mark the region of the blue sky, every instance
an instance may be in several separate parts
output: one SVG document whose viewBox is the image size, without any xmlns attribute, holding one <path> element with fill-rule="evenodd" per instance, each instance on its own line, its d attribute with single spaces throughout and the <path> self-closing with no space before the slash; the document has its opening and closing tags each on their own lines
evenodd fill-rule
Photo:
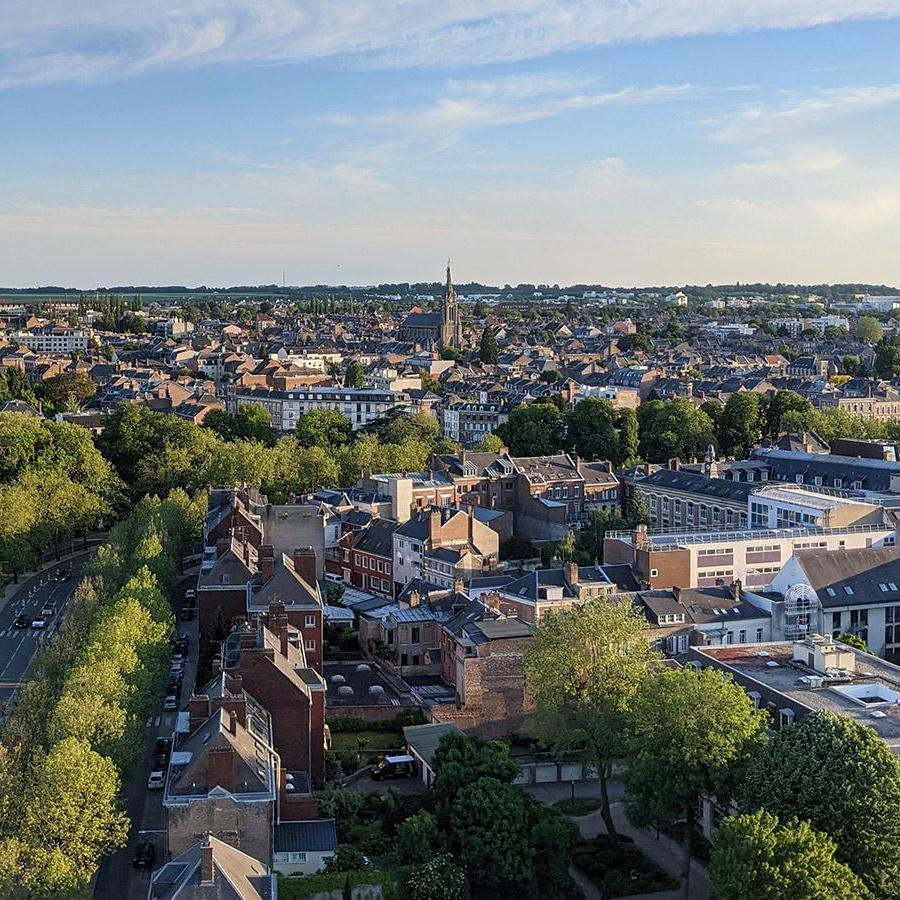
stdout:
<svg viewBox="0 0 900 900">
<path fill-rule="evenodd" d="M 454 0 L 453 4 L 431 0 L 155 0 L 154 4 L 93 0 L 87 12 L 67 0 L 0 5 L 0 285 L 149 283 L 220 284 L 279 282 L 283 268 L 290 283 L 367 283 L 438 278 L 448 255 L 460 280 L 672 284 L 730 281 L 900 281 L 900 0 Z"/>
</svg>

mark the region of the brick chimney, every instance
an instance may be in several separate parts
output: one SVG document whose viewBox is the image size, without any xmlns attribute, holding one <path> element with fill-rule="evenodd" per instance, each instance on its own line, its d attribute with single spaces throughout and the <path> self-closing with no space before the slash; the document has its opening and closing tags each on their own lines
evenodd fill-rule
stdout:
<svg viewBox="0 0 900 900">
<path fill-rule="evenodd" d="M 410 592 L 409 599 L 409 606 L 412 608 L 418 607 L 421 602 L 421 596 L 418 589 L 414 589 Z"/>
<path fill-rule="evenodd" d="M 210 884 L 214 882 L 215 874 L 214 876 L 213 849 L 209 834 L 207 834 L 201 846 L 201 855 L 200 878 L 201 884 Z"/>
<path fill-rule="evenodd" d="M 632 543 L 635 550 L 644 549 L 647 543 L 647 526 L 644 524 L 637 524 L 634 529 L 632 537 Z"/>
<path fill-rule="evenodd" d="M 228 791 L 234 791 L 234 771 L 235 755 L 232 747 L 224 747 L 220 748 L 208 748 L 207 755 L 208 789 L 219 786 Z"/>
<path fill-rule="evenodd" d="M 258 552 L 258 567 L 263 583 L 271 579 L 274 573 L 275 557 L 273 545 L 261 545 Z"/>
<path fill-rule="evenodd" d="M 461 575 L 457 575 L 454 581 L 454 592 L 462 594 L 465 593 L 465 582 Z"/>
<path fill-rule="evenodd" d="M 246 697 L 242 695 L 243 696 L 224 699 L 221 702 L 221 707 L 228 715 L 229 729 L 233 735 L 237 733 L 236 723 L 240 723 L 242 727 L 246 728 L 247 718 L 247 704 Z"/>
<path fill-rule="evenodd" d="M 569 561 L 564 564 L 563 569 L 565 582 L 571 587 L 576 587 L 579 583 L 579 568 L 577 562 Z"/>
<path fill-rule="evenodd" d="M 209 718 L 210 712 L 210 703 L 208 695 L 192 695 L 188 701 L 189 724 L 191 734 L 204 722 Z"/>
<path fill-rule="evenodd" d="M 740 579 L 735 579 L 732 585 L 732 589 L 734 600 L 738 602 L 742 601 L 742 583 Z"/>
<path fill-rule="evenodd" d="M 429 539 L 431 543 L 431 548 L 434 549 L 441 546 L 440 540 L 441 536 L 442 516 L 440 509 L 432 508 L 429 514 Z"/>
<path fill-rule="evenodd" d="M 294 550 L 293 555 L 294 567 L 296 571 L 305 582 L 312 587 L 315 588 L 317 577 L 316 573 L 317 565 L 316 555 L 313 547 L 301 547 Z"/>
<path fill-rule="evenodd" d="M 243 694 L 243 690 L 242 677 L 239 672 L 235 672 L 226 674 L 224 684 L 225 690 L 234 695 L 239 696 Z"/>
</svg>

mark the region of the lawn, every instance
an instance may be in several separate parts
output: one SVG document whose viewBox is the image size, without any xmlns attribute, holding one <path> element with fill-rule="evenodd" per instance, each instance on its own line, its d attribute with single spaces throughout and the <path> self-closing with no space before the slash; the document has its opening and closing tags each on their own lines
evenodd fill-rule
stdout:
<svg viewBox="0 0 900 900">
<path fill-rule="evenodd" d="M 361 752 L 365 753 L 389 750 L 395 750 L 404 747 L 404 739 L 400 732 L 367 730 L 356 732 L 342 732 L 332 733 L 332 751 L 337 752 L 350 751 L 355 752 L 360 750 L 359 740 L 363 738 L 366 742 Z"/>
<path fill-rule="evenodd" d="M 553 808 L 566 815 L 577 817 L 587 815 L 595 811 L 600 808 L 601 802 L 599 798 L 581 797 L 569 798 L 560 800 L 553 804 Z"/>
<path fill-rule="evenodd" d="M 643 855 L 629 837 L 621 836 L 618 842 L 611 841 L 607 835 L 601 835 L 593 839 L 579 843 L 572 849 L 571 860 L 594 884 L 604 897 L 628 896 L 675 889 L 679 886 L 671 877 Z"/>
<path fill-rule="evenodd" d="M 278 876 L 278 892 L 279 900 L 302 900 L 316 893 L 343 890 L 349 875 L 351 887 L 363 884 L 382 885 L 384 900 L 398 897 L 409 873 L 408 867 L 399 866 L 392 868 L 371 868 L 354 870 L 349 872 L 322 873 L 308 876 Z"/>
</svg>

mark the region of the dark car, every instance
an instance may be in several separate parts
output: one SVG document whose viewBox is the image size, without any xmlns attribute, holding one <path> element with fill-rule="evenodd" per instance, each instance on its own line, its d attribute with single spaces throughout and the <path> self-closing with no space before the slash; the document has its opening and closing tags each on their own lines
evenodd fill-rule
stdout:
<svg viewBox="0 0 900 900">
<path fill-rule="evenodd" d="M 15 623 L 15 627 L 20 629 L 24 629 L 30 626 L 31 622 L 31 616 L 27 614 L 23 613 L 16 618 Z"/>
<path fill-rule="evenodd" d="M 194 607 L 183 607 L 181 613 L 181 621 L 192 621 L 194 617 Z"/>
<path fill-rule="evenodd" d="M 189 638 L 183 637 L 176 640 L 174 644 L 175 651 L 185 655 L 189 647 Z"/>
<path fill-rule="evenodd" d="M 54 576 L 54 580 L 58 583 L 62 583 L 67 581 L 71 579 L 72 573 L 70 569 L 63 570 L 58 570 Z"/>
<path fill-rule="evenodd" d="M 135 847 L 133 859 L 133 864 L 134 868 L 144 868 L 148 869 L 152 868 L 155 856 L 155 847 L 153 843 L 149 842 L 140 842 Z"/>
<path fill-rule="evenodd" d="M 395 756 L 386 756 L 376 765 L 372 771 L 371 776 L 373 780 L 378 781 L 390 778 L 406 778 L 414 775 L 414 761 L 412 757 L 407 755 L 397 755 Z"/>
<path fill-rule="evenodd" d="M 155 753 L 163 753 L 168 756 L 171 751 L 171 747 L 172 743 L 171 739 L 160 737 L 156 739 L 155 748 Z"/>
</svg>

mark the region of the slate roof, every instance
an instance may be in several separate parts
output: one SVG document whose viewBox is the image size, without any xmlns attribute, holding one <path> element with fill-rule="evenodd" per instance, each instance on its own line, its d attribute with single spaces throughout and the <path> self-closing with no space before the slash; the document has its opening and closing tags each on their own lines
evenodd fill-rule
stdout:
<svg viewBox="0 0 900 900">
<path fill-rule="evenodd" d="M 337 846 L 336 824 L 334 819 L 320 819 L 316 820 L 283 822 L 275 825 L 275 844 L 274 849 L 276 853 L 287 852 L 323 852 L 334 851 Z"/>
<path fill-rule="evenodd" d="M 809 584 L 816 593 L 824 608 L 841 608 L 851 606 L 869 606 L 880 603 L 900 603 L 900 547 L 865 548 L 822 551 L 805 551 L 798 553 L 796 557 L 805 573 Z M 882 590 L 881 585 L 888 589 Z"/>
<path fill-rule="evenodd" d="M 369 526 L 359 533 L 359 537 L 353 545 L 352 549 L 384 557 L 391 558 L 393 553 L 393 535 L 398 526 L 394 520 L 382 519 L 374 519 Z"/>
<path fill-rule="evenodd" d="M 678 490 L 737 503 L 746 504 L 748 496 L 760 485 L 736 482 L 724 479 L 710 478 L 689 472 L 661 469 L 636 483 L 642 489 L 655 486 L 661 489 Z"/>
<path fill-rule="evenodd" d="M 891 475 L 900 475 L 900 462 L 826 454 L 763 448 L 758 448 L 752 452 L 753 458 L 766 460 L 771 466 L 773 473 L 779 480 L 796 482 L 796 476 L 801 475 L 806 482 L 811 483 L 816 476 L 821 477 L 824 484 L 830 486 L 835 478 L 843 478 L 845 487 L 850 487 L 855 480 L 861 482 L 862 489 L 872 491 L 886 491 L 890 489 Z"/>
<path fill-rule="evenodd" d="M 409 747 L 430 767 L 441 738 L 448 734 L 458 734 L 462 736 L 463 732 L 454 724 L 450 723 L 416 725 L 403 727 L 404 739 Z"/>
</svg>

